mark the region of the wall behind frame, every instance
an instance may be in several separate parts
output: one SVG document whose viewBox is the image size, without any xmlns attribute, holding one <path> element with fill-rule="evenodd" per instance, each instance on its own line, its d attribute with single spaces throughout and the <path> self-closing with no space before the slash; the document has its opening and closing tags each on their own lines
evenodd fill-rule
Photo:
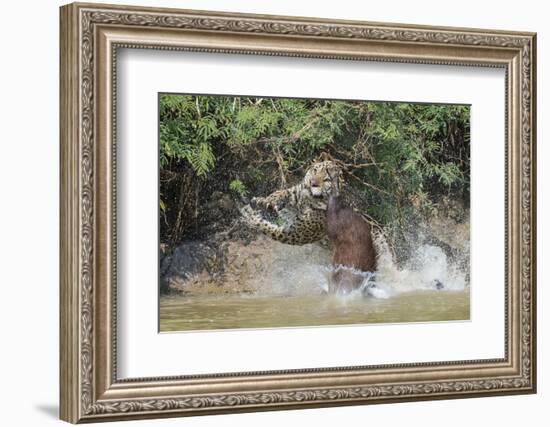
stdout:
<svg viewBox="0 0 550 427">
<path fill-rule="evenodd" d="M 3 5 L 2 48 L 3 53 L 0 83 L 0 198 L 1 202 L 0 217 L 0 316 L 4 350 L 0 357 L 2 417 L 6 425 L 62 425 L 57 419 L 58 384 L 58 108 L 58 8 L 63 2 L 55 0 L 10 2 Z M 550 244 L 541 238 L 550 235 L 550 225 L 542 219 L 550 217 L 550 193 L 545 190 L 550 183 L 550 169 L 541 166 L 550 163 L 550 147 L 542 142 L 550 139 L 550 125 L 539 119 L 538 136 L 538 189 L 539 316 L 538 323 L 539 395 L 532 395 L 293 411 L 271 412 L 156 421 L 125 422 L 123 426 L 217 426 L 298 425 L 329 426 L 345 424 L 352 426 L 374 425 L 441 426 L 472 426 L 487 422 L 500 426 L 530 425 L 539 427 L 550 403 L 550 378 L 545 362 L 550 357 L 550 339 L 545 332 L 550 319 L 546 305 L 550 298 L 550 292 L 545 285 L 550 282 L 550 266 L 543 261 L 550 255 Z M 550 36 L 543 2 L 528 0 L 520 2 L 503 0 L 482 2 L 470 0 L 454 2 L 390 0 L 383 2 L 281 0 L 274 2 L 235 0 L 131 0 L 123 1 L 109 0 L 113 3 L 302 16 L 531 31 L 538 31 L 538 117 L 549 117 L 550 111 L 549 88 L 544 76 L 550 74 Z"/>
</svg>

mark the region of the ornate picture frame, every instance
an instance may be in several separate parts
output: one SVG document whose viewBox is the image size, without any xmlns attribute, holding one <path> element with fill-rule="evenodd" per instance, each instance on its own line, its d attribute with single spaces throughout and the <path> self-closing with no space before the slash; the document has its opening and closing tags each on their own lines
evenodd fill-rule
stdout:
<svg viewBox="0 0 550 427">
<path fill-rule="evenodd" d="M 536 392 L 536 115 L 536 34 L 528 33 L 299 18 L 76 3 L 61 7 L 60 118 L 61 151 L 60 260 L 60 418 L 71 423 L 361 404 L 528 393 Z M 118 48 L 166 50 L 365 61 L 498 67 L 505 70 L 506 135 L 505 194 L 505 327 L 504 357 L 500 359 L 323 368 L 130 379 L 117 378 L 116 207 L 116 61 Z"/>
</svg>

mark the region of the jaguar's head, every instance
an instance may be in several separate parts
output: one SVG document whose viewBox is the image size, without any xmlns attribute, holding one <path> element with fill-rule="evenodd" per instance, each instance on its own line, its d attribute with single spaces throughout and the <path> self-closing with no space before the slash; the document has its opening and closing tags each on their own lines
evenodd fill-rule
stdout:
<svg viewBox="0 0 550 427">
<path fill-rule="evenodd" d="M 307 171 L 304 178 L 304 183 L 311 196 L 315 198 L 323 199 L 334 193 L 338 194 L 341 183 L 343 179 L 342 174 L 342 169 L 333 161 L 328 160 L 314 163 Z"/>
</svg>

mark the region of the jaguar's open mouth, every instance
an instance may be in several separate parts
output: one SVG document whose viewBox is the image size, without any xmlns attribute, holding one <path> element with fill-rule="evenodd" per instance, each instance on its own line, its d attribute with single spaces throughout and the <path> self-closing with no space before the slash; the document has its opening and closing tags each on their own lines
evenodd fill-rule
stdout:
<svg viewBox="0 0 550 427">
<path fill-rule="evenodd" d="M 323 192 L 321 187 L 319 186 L 313 186 L 313 185 L 310 187 L 311 195 L 316 198 L 320 198 L 323 197 Z"/>
</svg>

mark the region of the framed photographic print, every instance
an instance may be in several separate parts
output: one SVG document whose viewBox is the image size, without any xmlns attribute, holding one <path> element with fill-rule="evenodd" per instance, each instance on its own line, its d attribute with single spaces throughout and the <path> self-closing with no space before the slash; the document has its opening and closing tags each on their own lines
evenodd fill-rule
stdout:
<svg viewBox="0 0 550 427">
<path fill-rule="evenodd" d="M 61 418 L 72 423 L 84 422 L 527 393 L 536 391 L 536 331 L 535 34 L 514 32 L 87 4 L 73 4 L 61 7 L 61 347 L 60 352 Z"/>
</svg>

